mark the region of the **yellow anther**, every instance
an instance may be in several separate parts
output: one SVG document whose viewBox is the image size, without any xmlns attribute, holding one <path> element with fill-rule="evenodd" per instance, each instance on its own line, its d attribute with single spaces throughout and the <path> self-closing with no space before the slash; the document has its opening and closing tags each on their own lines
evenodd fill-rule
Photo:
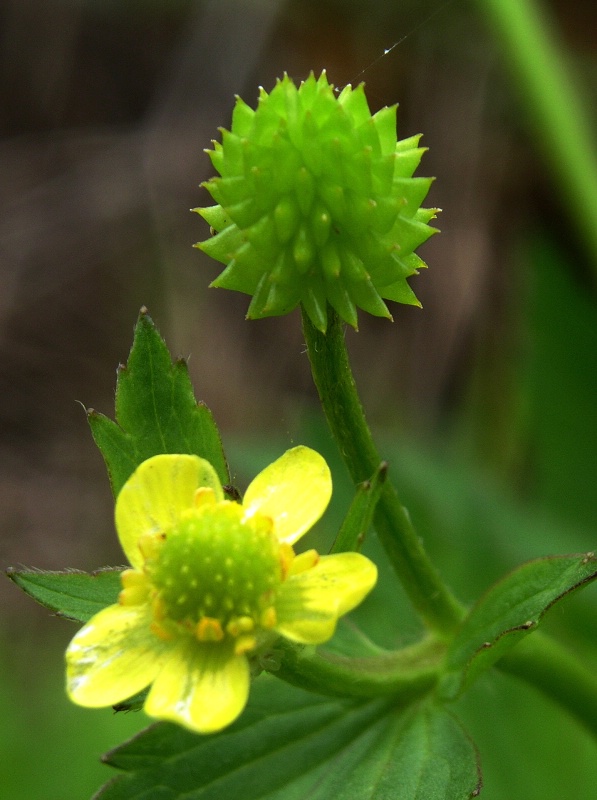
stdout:
<svg viewBox="0 0 597 800">
<path fill-rule="evenodd" d="M 123 588 L 118 597 L 119 604 L 127 606 L 140 604 L 146 601 L 148 592 L 148 582 L 146 577 L 143 573 L 132 569 L 122 571 L 121 577 L 121 581 Z"/>
<path fill-rule="evenodd" d="M 315 566 L 319 562 L 320 557 L 317 551 L 313 549 L 297 555 L 291 564 L 288 575 L 294 575 L 303 572 Z"/>
<path fill-rule="evenodd" d="M 138 546 L 141 553 L 146 561 L 150 560 L 154 560 L 157 556 L 166 538 L 164 533 L 146 533 L 141 535 L 138 541 Z"/>
<path fill-rule="evenodd" d="M 239 617 L 236 617 L 230 620 L 226 627 L 226 632 L 235 637 L 251 632 L 255 626 L 254 620 L 248 616 L 243 616 Z"/>
<path fill-rule="evenodd" d="M 280 544 L 279 556 L 282 574 L 282 579 L 285 579 L 289 573 L 295 556 L 294 550 L 290 544 L 284 542 Z"/>
<path fill-rule="evenodd" d="M 159 596 L 156 596 L 153 600 L 151 605 L 152 609 L 152 613 L 155 621 L 158 622 L 162 621 L 166 616 L 167 609 L 166 609 L 165 605 Z"/>
<path fill-rule="evenodd" d="M 234 645 L 234 655 L 241 655 L 251 651 L 256 648 L 257 642 L 256 637 L 248 635 L 244 635 L 237 638 Z"/>
<path fill-rule="evenodd" d="M 151 632 L 164 641 L 168 641 L 173 640 L 174 636 L 173 632 L 158 622 L 154 620 L 150 625 Z"/>
<path fill-rule="evenodd" d="M 259 524 L 258 530 L 262 535 L 271 533 L 274 529 L 274 521 L 272 517 L 260 514 L 258 514 L 253 517 Z"/>
<path fill-rule="evenodd" d="M 216 499 L 214 489 L 207 487 L 200 487 L 194 491 L 194 504 L 195 508 L 201 508 L 207 506 L 212 506 L 216 504 Z"/>
<path fill-rule="evenodd" d="M 131 606 L 143 604 L 147 598 L 147 589 L 144 587 L 135 587 L 128 589 L 123 589 L 118 596 L 118 604 L 125 606 Z"/>
<path fill-rule="evenodd" d="M 204 616 L 197 624 L 195 630 L 195 635 L 200 642 L 208 642 L 221 641 L 224 637 L 224 633 L 220 621 L 216 619 Z"/>
<path fill-rule="evenodd" d="M 125 569 L 120 576 L 122 585 L 124 589 L 126 589 L 141 585 L 147 585 L 147 577 L 141 571 L 133 569 Z"/>
<path fill-rule="evenodd" d="M 277 620 L 277 616 L 275 608 L 272 605 L 267 608 L 263 610 L 261 617 L 261 623 L 262 627 L 267 628 L 273 628 L 276 624 Z"/>
</svg>

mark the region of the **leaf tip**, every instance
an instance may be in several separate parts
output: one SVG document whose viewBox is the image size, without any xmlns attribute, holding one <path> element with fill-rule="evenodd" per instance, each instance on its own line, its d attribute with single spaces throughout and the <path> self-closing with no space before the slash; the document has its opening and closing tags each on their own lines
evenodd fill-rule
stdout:
<svg viewBox="0 0 597 800">
<path fill-rule="evenodd" d="M 144 324 L 148 327 L 155 328 L 155 325 L 147 307 L 144 304 L 140 309 L 137 324 Z"/>
</svg>

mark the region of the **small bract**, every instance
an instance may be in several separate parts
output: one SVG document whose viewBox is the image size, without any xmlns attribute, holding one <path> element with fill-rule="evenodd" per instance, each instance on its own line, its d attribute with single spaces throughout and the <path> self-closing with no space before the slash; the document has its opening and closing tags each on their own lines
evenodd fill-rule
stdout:
<svg viewBox="0 0 597 800">
<path fill-rule="evenodd" d="M 122 590 L 117 603 L 96 614 L 76 635 L 67 650 L 67 692 L 74 702 L 88 707 L 115 706 L 151 685 L 144 707 L 149 716 L 174 721 L 200 733 L 218 731 L 236 719 L 247 702 L 250 680 L 250 660 L 269 648 L 280 635 L 298 643 L 319 644 L 332 637 L 338 618 L 359 604 L 377 581 L 376 565 L 357 552 L 320 557 L 313 549 L 296 556 L 292 545 L 318 520 L 328 505 L 332 488 L 330 472 L 322 456 L 307 447 L 295 447 L 260 473 L 248 488 L 242 504 L 227 500 L 215 471 L 207 461 L 193 455 L 158 455 L 142 463 L 124 486 L 117 499 L 115 517 L 119 539 L 132 568 L 122 572 Z"/>
<path fill-rule="evenodd" d="M 237 98 L 230 131 L 221 129 L 222 139 L 208 154 L 220 176 L 203 183 L 218 205 L 197 209 L 216 234 L 196 247 L 228 266 L 211 285 L 253 295 L 247 315 L 250 319 L 285 314 L 301 303 L 314 325 L 324 333 L 327 328 L 327 303 L 350 325 L 357 328 L 357 307 L 377 316 L 392 317 L 383 299 L 420 306 L 406 279 L 426 265 L 413 251 L 437 231 L 428 224 L 438 210 L 420 208 L 433 179 L 412 177 L 425 149 L 418 147 L 419 136 L 396 141 L 396 106 L 386 107 L 371 116 L 363 86 L 346 86 L 337 97 L 324 72 L 317 80 L 312 73 L 298 88 L 286 74 L 269 94 L 262 89 L 256 111 Z"/>
</svg>

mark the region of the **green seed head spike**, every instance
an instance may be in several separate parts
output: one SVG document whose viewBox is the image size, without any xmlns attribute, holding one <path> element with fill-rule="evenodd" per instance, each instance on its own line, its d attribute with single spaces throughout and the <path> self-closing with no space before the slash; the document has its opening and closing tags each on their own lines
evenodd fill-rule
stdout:
<svg viewBox="0 0 597 800">
<path fill-rule="evenodd" d="M 285 314 L 301 303 L 315 326 L 324 333 L 326 329 L 328 302 L 345 321 L 357 328 L 357 307 L 377 316 L 391 317 L 384 299 L 420 306 L 406 279 L 426 265 L 413 251 L 437 231 L 429 225 L 438 210 L 420 208 L 433 179 L 412 177 L 424 151 L 417 136 L 396 141 L 396 106 L 386 107 L 371 116 L 363 86 L 345 88 L 337 97 L 324 71 L 317 80 L 313 74 L 297 88 L 286 74 L 268 95 L 262 88 L 256 111 L 237 98 L 230 131 L 222 130 L 222 139 L 208 153 L 219 175 L 204 183 L 217 205 L 196 210 L 208 223 L 216 235 L 195 246 L 227 266 L 211 285 L 252 294 L 247 317 L 252 319 Z"/>
</svg>

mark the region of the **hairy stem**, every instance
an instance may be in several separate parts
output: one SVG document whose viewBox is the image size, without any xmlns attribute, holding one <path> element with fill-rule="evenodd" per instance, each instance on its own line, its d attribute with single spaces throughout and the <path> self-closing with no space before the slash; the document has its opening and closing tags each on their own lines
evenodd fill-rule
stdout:
<svg viewBox="0 0 597 800">
<path fill-rule="evenodd" d="M 332 310 L 327 331 L 324 335 L 314 327 L 307 314 L 303 312 L 303 327 L 313 376 L 329 426 L 354 483 L 359 484 L 374 474 L 382 461 L 371 436 L 357 392 L 346 349 L 343 324 Z M 429 629 L 444 637 L 448 637 L 463 617 L 464 609 L 452 594 L 429 559 L 408 515 L 391 483 L 386 481 L 374 517 L 376 530 L 389 558 L 411 601 Z"/>
<path fill-rule="evenodd" d="M 392 696 L 408 702 L 430 691 L 437 682 L 441 660 L 445 652 L 445 646 L 436 640 L 429 638 L 402 650 L 366 658 L 351 658 L 322 653 L 313 647 L 305 647 L 282 640 L 276 645 L 284 651 L 281 665 L 273 674 L 288 682 L 312 691 L 333 696 L 356 697 L 367 697 Z"/>
</svg>

